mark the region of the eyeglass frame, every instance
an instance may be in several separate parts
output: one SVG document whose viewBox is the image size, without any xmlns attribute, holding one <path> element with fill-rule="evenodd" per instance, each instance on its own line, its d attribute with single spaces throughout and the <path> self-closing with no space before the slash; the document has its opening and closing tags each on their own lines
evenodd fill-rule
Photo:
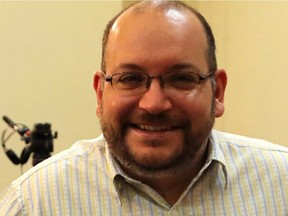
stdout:
<svg viewBox="0 0 288 216">
<path fill-rule="evenodd" d="M 148 77 L 146 85 L 146 91 L 143 92 L 143 93 L 147 91 L 150 87 L 153 78 L 159 78 L 161 85 L 162 88 L 164 88 L 164 85 L 165 83 L 162 77 L 164 73 L 158 76 L 152 76 L 147 73 L 143 72 L 136 72 L 139 73 L 144 74 Z M 215 71 L 210 71 L 204 75 L 201 75 L 195 72 L 191 71 L 188 72 L 198 76 L 199 80 L 196 84 L 199 85 L 203 82 L 208 78 L 212 77 L 215 73 Z M 105 82 L 110 82 L 113 87 L 113 76 L 121 74 L 125 74 L 130 72 L 121 72 L 110 75 L 106 75 L 105 71 L 100 73 L 103 75 Z"/>
</svg>

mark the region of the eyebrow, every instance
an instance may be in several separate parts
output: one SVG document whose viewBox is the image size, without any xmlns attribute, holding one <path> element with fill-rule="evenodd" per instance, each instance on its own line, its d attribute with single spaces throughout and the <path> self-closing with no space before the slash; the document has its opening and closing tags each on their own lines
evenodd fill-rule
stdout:
<svg viewBox="0 0 288 216">
<path fill-rule="evenodd" d="M 126 69 L 133 70 L 138 70 L 145 71 L 145 68 L 139 65 L 131 63 L 123 63 L 121 64 L 115 68 L 116 71 L 120 69 L 123 69 L 121 70 L 125 69 L 128 70 Z"/>
<path fill-rule="evenodd" d="M 179 63 L 181 64 L 176 64 L 171 66 L 168 70 L 169 71 L 185 70 L 190 69 L 188 70 L 192 70 L 192 71 L 197 73 L 201 73 L 201 70 L 196 66 L 190 63 Z"/>
<path fill-rule="evenodd" d="M 194 72 L 201 73 L 201 70 L 196 66 L 190 63 L 178 63 L 167 67 L 165 70 L 166 72 L 171 71 L 184 70 L 188 70 L 188 69 L 193 71 Z M 132 63 L 123 63 L 121 64 L 115 68 L 116 71 L 120 69 L 129 70 L 145 71 L 146 72 L 148 70 L 143 67 L 139 65 Z"/>
</svg>

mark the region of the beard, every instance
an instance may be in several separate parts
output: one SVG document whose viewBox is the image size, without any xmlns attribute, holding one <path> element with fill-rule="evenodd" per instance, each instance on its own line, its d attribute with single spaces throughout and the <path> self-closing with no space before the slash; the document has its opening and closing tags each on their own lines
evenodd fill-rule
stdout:
<svg viewBox="0 0 288 216">
<path fill-rule="evenodd" d="M 194 159 L 199 152 L 202 146 L 207 144 L 214 122 L 214 104 L 212 103 L 210 118 L 207 119 L 205 124 L 203 124 L 201 128 L 198 128 L 185 118 L 178 121 L 183 125 L 182 134 L 182 149 L 172 152 L 169 157 L 164 158 L 154 157 L 144 157 L 139 160 L 133 153 L 129 147 L 125 138 L 129 127 L 132 127 L 127 118 L 123 118 L 119 119 L 119 126 L 116 128 L 107 122 L 104 121 L 102 117 L 100 118 L 100 122 L 103 133 L 108 145 L 109 150 L 114 159 L 118 162 L 122 169 L 141 177 L 165 177 L 177 174 L 177 173 L 182 172 L 193 165 Z M 139 119 L 142 121 L 149 123 L 155 123 L 160 122 L 163 124 L 175 121 L 175 118 L 164 113 L 157 115 L 152 115 L 148 113 L 140 113 L 133 119 Z M 149 140 L 151 141 L 146 141 L 150 146 L 157 145 L 157 140 Z M 128 141 L 133 142 L 133 139 Z"/>
</svg>

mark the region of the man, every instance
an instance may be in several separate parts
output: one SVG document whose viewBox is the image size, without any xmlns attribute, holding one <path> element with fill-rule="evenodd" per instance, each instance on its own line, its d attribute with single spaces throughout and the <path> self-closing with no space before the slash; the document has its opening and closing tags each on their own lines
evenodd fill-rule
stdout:
<svg viewBox="0 0 288 216">
<path fill-rule="evenodd" d="M 137 3 L 115 17 L 108 25 L 104 34 L 102 60 L 102 72 L 95 73 L 94 84 L 98 102 L 97 112 L 104 135 L 92 140 L 80 141 L 71 148 L 48 159 L 30 170 L 10 185 L 0 198 L 0 215 L 287 215 L 288 167 L 288 152 L 286 148 L 263 141 L 219 132 L 212 129 L 215 117 L 220 117 L 224 112 L 224 95 L 227 79 L 225 71 L 217 68 L 214 39 L 209 25 L 199 13 L 180 2 L 164 1 L 157 0 Z"/>
</svg>

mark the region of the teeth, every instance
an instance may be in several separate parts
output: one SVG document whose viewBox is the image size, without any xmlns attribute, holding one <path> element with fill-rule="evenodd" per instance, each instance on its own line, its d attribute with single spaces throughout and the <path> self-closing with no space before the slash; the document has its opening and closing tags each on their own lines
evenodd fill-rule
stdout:
<svg viewBox="0 0 288 216">
<path fill-rule="evenodd" d="M 138 125 L 139 128 L 143 130 L 156 131 L 161 131 L 170 129 L 169 127 L 161 126 L 157 126 L 143 125 Z"/>
</svg>

